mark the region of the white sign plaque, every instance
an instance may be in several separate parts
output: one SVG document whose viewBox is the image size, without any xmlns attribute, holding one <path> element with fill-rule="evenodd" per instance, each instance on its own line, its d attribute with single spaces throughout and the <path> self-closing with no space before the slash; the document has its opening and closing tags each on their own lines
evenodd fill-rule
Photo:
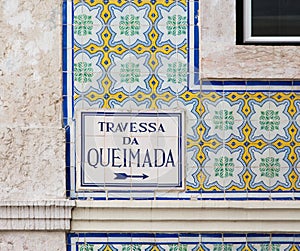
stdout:
<svg viewBox="0 0 300 251">
<path fill-rule="evenodd" d="M 167 111 L 136 111 L 126 112 L 110 110 L 100 110 L 96 111 L 78 111 L 76 124 L 77 146 L 76 158 L 77 158 L 76 172 L 77 188 L 80 190 L 87 190 L 91 191 L 105 189 L 147 190 L 180 189 L 184 189 L 184 168 L 185 138 L 184 113 L 180 111 L 173 112 Z"/>
</svg>

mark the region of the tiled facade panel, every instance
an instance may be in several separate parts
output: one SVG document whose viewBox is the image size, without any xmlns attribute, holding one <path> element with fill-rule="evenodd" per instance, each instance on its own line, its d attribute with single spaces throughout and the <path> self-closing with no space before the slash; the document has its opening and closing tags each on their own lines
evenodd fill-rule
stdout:
<svg viewBox="0 0 300 251">
<path fill-rule="evenodd" d="M 119 250 L 126 251 L 205 251 L 233 251 L 237 250 L 266 251 L 283 251 L 295 251 L 300 249 L 298 235 L 281 235 L 277 234 L 273 235 L 265 234 L 258 235 L 258 234 L 188 234 L 107 234 L 87 234 L 81 233 L 79 234 L 72 234 L 68 235 L 68 251 L 73 251 L 77 250 L 84 251 L 115 251 Z"/>
<path fill-rule="evenodd" d="M 208 21 L 199 15 L 201 6 L 207 9 L 207 2 L 195 1 L 177 0 L 95 0 L 70 0 L 63 3 L 64 14 L 63 31 L 64 124 L 66 128 L 67 148 L 67 194 L 71 199 L 88 200 L 255 200 L 272 200 L 279 199 L 298 200 L 300 193 L 300 82 L 296 80 L 276 80 L 254 78 L 235 80 L 235 73 L 228 77 L 228 73 L 216 81 L 201 79 L 203 66 L 201 68 L 201 20 Z M 84 161 L 77 145 L 82 145 L 82 121 L 79 112 L 86 113 L 93 112 L 105 121 L 122 121 L 116 114 L 127 116 L 150 113 L 160 121 L 160 116 L 182 114 L 184 119 L 184 124 L 173 121 L 174 135 L 183 135 L 184 149 L 182 153 L 184 162 L 183 178 L 180 182 L 180 189 L 174 187 L 162 190 L 159 183 L 160 169 L 149 170 L 144 167 L 142 176 L 134 175 L 134 171 L 127 173 L 119 172 L 114 179 L 127 179 L 125 187 L 114 188 L 113 179 L 107 179 L 107 172 L 94 166 L 94 174 L 101 172 L 101 182 L 96 184 L 99 177 L 88 177 L 96 183 L 89 186 L 82 183 Z M 213 234 L 201 233 L 201 229 L 190 229 L 193 234 L 183 233 L 174 233 L 171 228 L 169 233 L 152 233 L 146 229 L 144 233 L 100 233 L 94 228 L 95 232 L 67 234 L 67 251 L 207 251 L 260 250 L 264 251 L 299 250 L 300 236 L 292 234 L 246 234 L 247 228 L 244 234 Z M 106 147 L 114 145 L 108 141 L 118 142 L 118 136 L 104 135 L 99 136 L 94 133 L 89 138 L 100 137 L 97 147 Z M 158 172 L 157 187 L 146 185 L 149 172 Z M 158 143 L 160 147 L 171 146 L 180 141 L 173 136 Z M 153 140 L 160 142 L 161 138 L 143 138 L 141 149 L 146 146 L 153 147 Z M 206 60 L 208 55 L 203 55 L 203 64 L 210 65 L 215 60 Z M 204 27 L 204 38 L 211 31 Z M 219 48 L 209 48 L 217 52 Z M 139 180 L 133 180 L 137 177 L 143 177 Z"/>
<path fill-rule="evenodd" d="M 187 190 L 192 191 L 215 191 L 234 192 L 245 191 L 250 192 L 259 191 L 264 192 L 299 191 L 298 155 L 299 147 L 299 109 L 298 105 L 299 93 L 290 91 L 286 92 L 254 91 L 227 92 L 225 88 L 224 92 L 201 92 L 199 104 L 196 129 L 187 140 L 188 148 L 188 159 L 192 160 L 191 164 L 186 168 L 190 172 L 187 176 Z"/>
<path fill-rule="evenodd" d="M 118 1 L 92 0 L 84 1 L 64 1 L 64 40 L 63 47 L 64 67 L 64 120 L 66 128 L 67 142 L 68 194 L 71 198 L 126 199 L 240 199 L 298 199 L 300 188 L 300 166 L 299 162 L 300 148 L 300 81 L 256 81 L 252 80 L 234 81 L 223 80 L 213 81 L 200 81 L 200 41 L 198 13 L 199 9 L 199 1 L 149 0 Z M 179 110 L 185 111 L 186 117 L 186 154 L 185 175 L 184 179 L 185 187 L 184 191 L 160 191 L 156 190 L 144 192 L 124 190 L 118 191 L 102 188 L 93 191 L 76 189 L 76 173 L 79 167 L 76 162 L 75 112 L 89 109 L 111 109 L 125 111 L 149 110 L 154 111 L 166 110 L 171 112 Z"/>
</svg>

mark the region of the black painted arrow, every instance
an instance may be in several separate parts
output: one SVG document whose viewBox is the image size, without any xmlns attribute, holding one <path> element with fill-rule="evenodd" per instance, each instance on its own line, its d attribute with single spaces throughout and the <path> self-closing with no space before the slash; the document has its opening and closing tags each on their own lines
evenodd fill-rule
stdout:
<svg viewBox="0 0 300 251">
<path fill-rule="evenodd" d="M 140 178 L 145 179 L 149 177 L 149 176 L 145 174 L 139 175 L 129 175 L 125 173 L 113 173 L 116 175 L 115 179 L 121 179 L 123 180 L 129 178 Z"/>
</svg>

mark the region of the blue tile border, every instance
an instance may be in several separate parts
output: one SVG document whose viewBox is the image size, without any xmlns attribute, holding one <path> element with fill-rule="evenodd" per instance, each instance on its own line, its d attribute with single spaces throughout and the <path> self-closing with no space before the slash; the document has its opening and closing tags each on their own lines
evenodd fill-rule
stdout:
<svg viewBox="0 0 300 251">
<path fill-rule="evenodd" d="M 79 245 L 109 245 L 111 249 L 115 245 L 133 245 L 137 244 L 145 246 L 144 248 L 151 250 L 154 244 L 160 250 L 159 245 L 195 245 L 196 248 L 199 245 L 206 248 L 203 250 L 209 250 L 210 245 L 241 245 L 241 247 L 249 246 L 247 247 L 251 250 L 256 250 L 252 245 L 270 245 L 274 244 L 285 245 L 300 245 L 300 234 L 282 234 L 278 233 L 274 234 L 254 234 L 256 233 L 242 234 L 229 233 L 223 234 L 193 233 L 70 233 L 66 236 L 68 251 L 78 250 Z"/>
<path fill-rule="evenodd" d="M 290 92 L 288 91 L 295 92 L 300 92 L 300 87 L 299 89 L 300 82 L 296 80 L 292 81 L 287 81 L 281 80 L 283 81 L 271 80 L 235 80 L 237 81 L 229 80 L 202 80 L 201 87 L 201 91 L 229 92 L 235 91 L 244 92 Z"/>
</svg>

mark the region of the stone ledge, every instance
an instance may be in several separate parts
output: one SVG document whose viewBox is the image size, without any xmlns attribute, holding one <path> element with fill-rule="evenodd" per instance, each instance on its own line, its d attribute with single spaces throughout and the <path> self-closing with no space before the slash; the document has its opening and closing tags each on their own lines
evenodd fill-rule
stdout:
<svg viewBox="0 0 300 251">
<path fill-rule="evenodd" d="M 55 230 L 70 230 L 71 210 L 75 205 L 75 201 L 63 200 L 48 200 L 46 201 L 0 201 L 0 230 L 44 230 L 48 231 Z"/>
<path fill-rule="evenodd" d="M 300 233 L 300 201 L 194 201 L 77 201 L 76 206 L 72 212 L 71 231 L 86 232 L 183 232 L 214 232 L 231 233 L 229 232 L 243 233 L 247 232 L 260 233 L 270 232 L 293 233 Z"/>
</svg>

